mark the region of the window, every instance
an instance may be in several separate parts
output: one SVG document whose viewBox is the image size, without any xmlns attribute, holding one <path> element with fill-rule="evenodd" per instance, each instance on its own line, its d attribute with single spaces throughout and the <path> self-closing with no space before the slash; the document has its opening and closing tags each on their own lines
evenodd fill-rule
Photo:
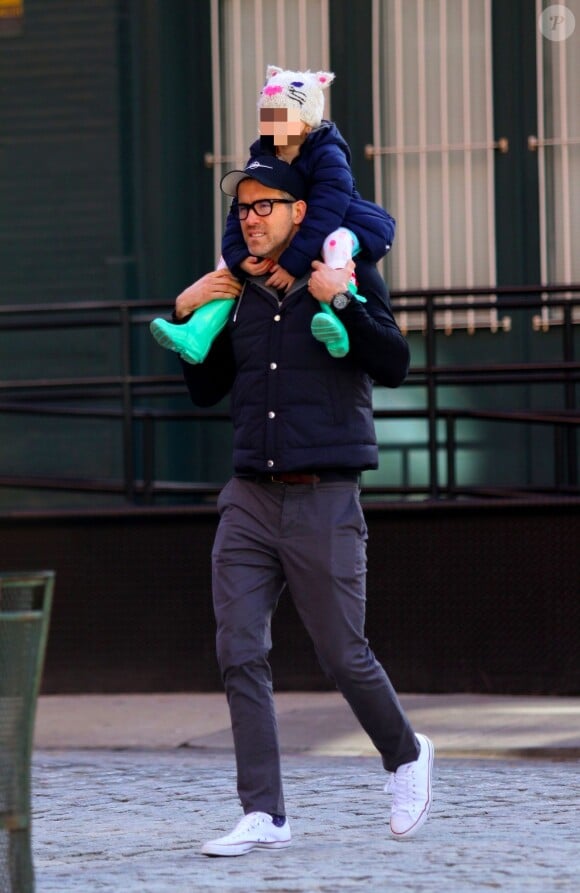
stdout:
<svg viewBox="0 0 580 893">
<path fill-rule="evenodd" d="M 257 102 L 259 91 L 264 82 L 268 64 L 299 70 L 329 70 L 328 0 L 221 0 L 212 0 L 212 73 L 214 104 L 213 124 L 214 130 L 214 153 L 206 155 L 206 163 L 214 168 L 215 195 L 219 195 L 219 183 L 224 172 L 229 168 L 245 164 L 250 144 L 257 138 Z M 224 197 L 222 203 L 216 202 L 214 225 L 215 246 L 218 252 L 225 218 L 231 200 Z"/>
</svg>

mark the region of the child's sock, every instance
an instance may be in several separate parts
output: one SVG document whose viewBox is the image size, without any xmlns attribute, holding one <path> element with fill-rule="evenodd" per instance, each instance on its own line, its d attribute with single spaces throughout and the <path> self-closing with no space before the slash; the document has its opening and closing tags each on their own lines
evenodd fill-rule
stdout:
<svg viewBox="0 0 580 893">
<path fill-rule="evenodd" d="M 327 236 L 323 244 L 322 251 L 322 256 L 325 263 L 335 269 L 344 268 L 348 262 L 355 256 L 359 249 L 359 245 L 357 237 L 351 231 L 344 227 L 340 227 Z"/>
<path fill-rule="evenodd" d="M 314 316 L 311 323 L 311 330 L 314 337 L 325 345 L 331 356 L 339 358 L 345 356 L 349 350 L 349 339 L 345 327 L 328 304 L 321 304 L 321 311 Z M 359 249 L 358 239 L 351 231 L 344 227 L 340 227 L 329 235 L 324 241 L 322 251 L 322 257 L 325 263 L 334 269 L 343 269 Z M 353 272 L 348 288 L 356 295 L 356 279 Z"/>
</svg>

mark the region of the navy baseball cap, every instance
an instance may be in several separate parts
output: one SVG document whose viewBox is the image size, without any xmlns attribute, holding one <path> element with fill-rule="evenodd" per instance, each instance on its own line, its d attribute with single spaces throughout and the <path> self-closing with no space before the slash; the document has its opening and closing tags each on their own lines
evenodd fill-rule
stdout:
<svg viewBox="0 0 580 893">
<path fill-rule="evenodd" d="M 234 170 L 227 173 L 221 178 L 220 189 L 227 195 L 236 197 L 239 184 L 246 179 L 253 179 L 270 188 L 286 192 L 296 199 L 304 199 L 306 195 L 306 184 L 300 173 L 291 165 L 273 156 L 268 155 L 254 158 L 249 162 L 243 170 Z"/>
</svg>

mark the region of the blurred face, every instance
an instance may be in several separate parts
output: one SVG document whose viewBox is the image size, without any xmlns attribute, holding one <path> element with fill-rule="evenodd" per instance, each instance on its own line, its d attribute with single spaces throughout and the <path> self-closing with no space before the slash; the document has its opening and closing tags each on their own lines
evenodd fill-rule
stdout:
<svg viewBox="0 0 580 893">
<path fill-rule="evenodd" d="M 272 259 L 276 261 L 291 241 L 306 211 L 306 204 L 303 200 L 287 204 L 274 204 L 270 215 L 263 217 L 258 216 L 252 208 L 246 219 L 240 222 L 241 229 L 250 254 L 256 257 Z M 239 185 L 237 193 L 238 203 L 249 204 L 264 199 L 275 199 L 288 198 L 285 193 L 262 185 L 257 180 L 245 179 Z"/>
<path fill-rule="evenodd" d="M 300 110 L 296 108 L 260 108 L 259 134 L 273 137 L 274 145 L 281 146 L 301 144 L 308 129 L 306 125 L 300 120 Z"/>
</svg>

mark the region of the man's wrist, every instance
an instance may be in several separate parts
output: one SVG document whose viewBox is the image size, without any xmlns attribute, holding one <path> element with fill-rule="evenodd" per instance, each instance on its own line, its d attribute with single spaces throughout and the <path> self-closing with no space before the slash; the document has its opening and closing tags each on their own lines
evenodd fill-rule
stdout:
<svg viewBox="0 0 580 893">
<path fill-rule="evenodd" d="M 172 322 L 178 324 L 187 322 L 192 315 L 194 311 L 192 311 L 178 315 L 177 310 L 174 308 L 172 312 Z"/>
<path fill-rule="evenodd" d="M 179 322 L 186 321 L 190 317 L 194 311 L 191 309 L 185 310 L 176 306 L 173 312 L 174 321 Z"/>
<path fill-rule="evenodd" d="M 185 302 L 178 299 L 175 304 L 172 316 L 174 321 L 178 323 L 187 322 L 191 317 L 199 305 L 193 306 L 191 301 Z"/>
</svg>

